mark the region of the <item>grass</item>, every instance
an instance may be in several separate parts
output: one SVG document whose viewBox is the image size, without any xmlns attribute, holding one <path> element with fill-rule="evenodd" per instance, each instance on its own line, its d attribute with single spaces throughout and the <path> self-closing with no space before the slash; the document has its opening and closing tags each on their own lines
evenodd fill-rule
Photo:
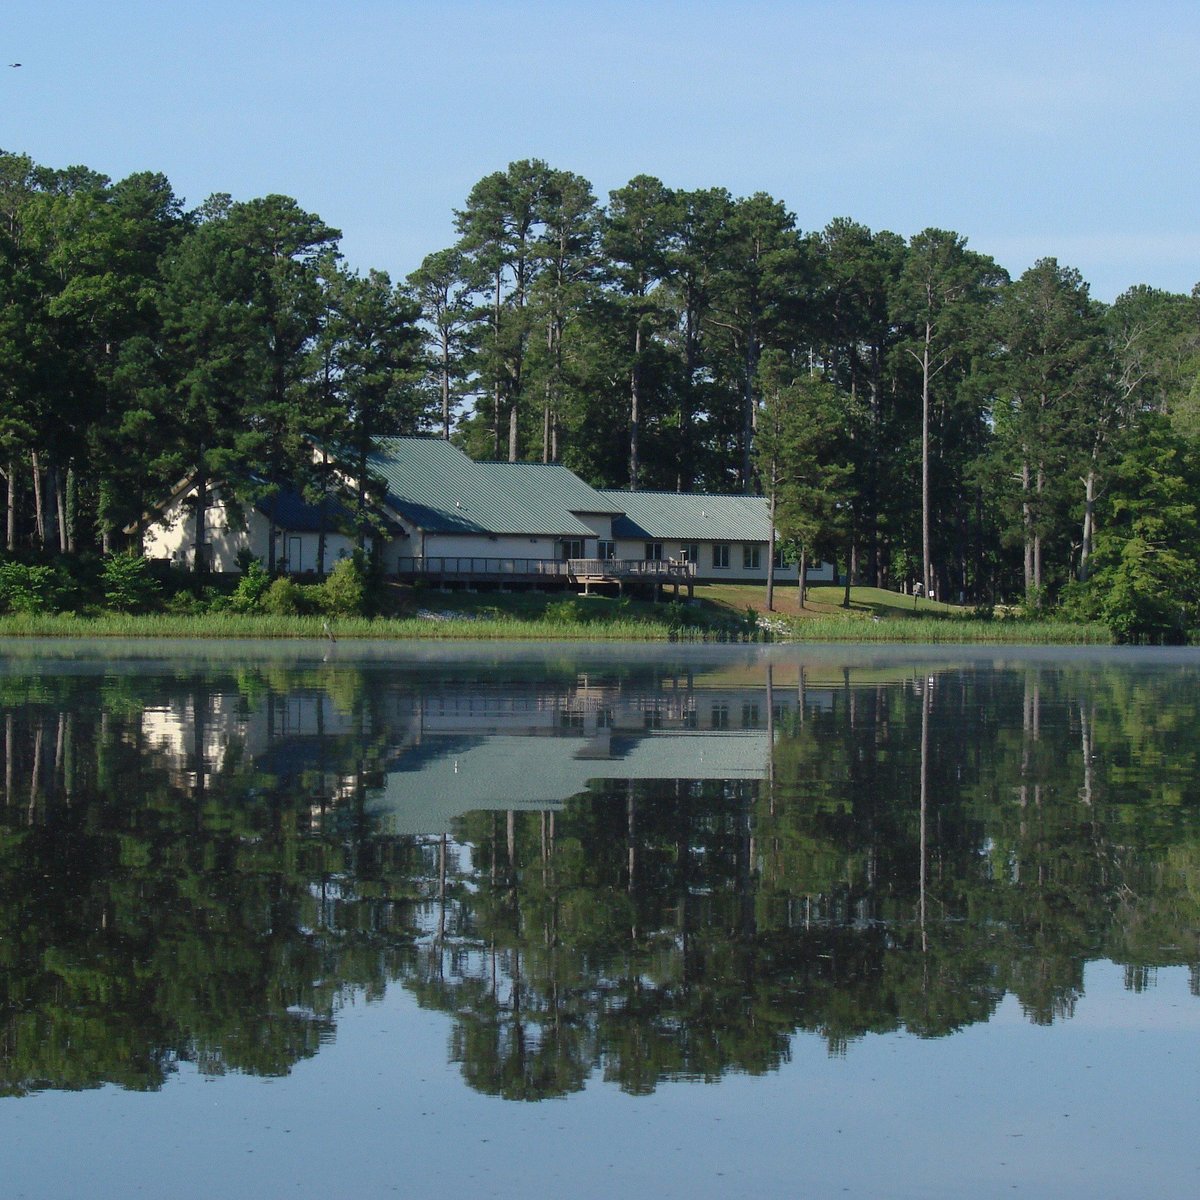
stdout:
<svg viewBox="0 0 1200 1200">
<path fill-rule="evenodd" d="M 776 589 L 774 613 L 765 613 L 765 589 L 759 585 L 697 585 L 694 602 L 664 603 L 556 593 L 441 593 L 428 590 L 396 589 L 397 616 L 386 618 L 338 618 L 331 625 L 338 639 L 418 639 L 632 641 L 728 641 L 761 640 L 845 642 L 1060 644 L 1109 644 L 1113 640 L 1107 627 L 1052 621 L 974 618 L 972 610 L 871 588 L 852 588 L 850 609 L 841 608 L 842 588 L 810 587 L 808 606 L 800 611 L 794 587 Z M 33 637 L 269 638 L 324 638 L 325 622 L 320 616 L 278 616 L 221 612 L 191 615 L 169 614 L 128 615 L 14 614 L 0 616 L 0 636 Z"/>
<path fill-rule="evenodd" d="M 843 607 L 844 589 L 840 586 L 817 585 L 808 587 L 806 607 L 800 610 L 796 587 L 776 587 L 773 612 L 767 613 L 765 589 L 759 585 L 719 584 L 696 586 L 696 597 L 703 602 L 741 611 L 749 609 L 778 627 L 780 636 L 789 640 L 834 642 L 981 643 L 1028 644 L 1112 644 L 1113 638 L 1109 628 L 1099 623 L 1075 623 L 1052 620 L 1028 620 L 1006 615 L 995 619 L 979 618 L 974 609 L 870 587 L 851 587 L 850 608 Z"/>
<path fill-rule="evenodd" d="M 485 614 L 476 617 L 461 611 L 455 616 L 391 618 L 343 618 L 332 622 L 332 634 L 338 639 L 605 640 L 622 641 L 731 640 L 735 631 L 678 624 L 667 620 L 615 619 L 604 622 Z M 6 615 L 0 618 L 0 637 L 116 637 L 236 639 L 327 638 L 322 618 L 220 613 L 184 616 L 160 614 L 134 615 L 118 614 L 84 617 L 71 614 Z"/>
</svg>

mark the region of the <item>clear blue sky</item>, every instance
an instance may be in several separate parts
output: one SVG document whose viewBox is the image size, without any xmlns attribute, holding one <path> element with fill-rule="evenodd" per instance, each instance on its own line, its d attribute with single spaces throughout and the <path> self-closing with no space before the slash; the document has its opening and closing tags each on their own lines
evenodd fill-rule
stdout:
<svg viewBox="0 0 1200 1200">
<path fill-rule="evenodd" d="M 956 230 L 1015 274 L 1047 254 L 1078 268 L 1105 301 L 1137 282 L 1184 292 L 1200 279 L 1200 3 L 894 1 L 868 3 L 560 0 L 556 3 L 386 0 L 2 0 L 0 34 L 0 67 L 0 146 L 56 167 L 79 162 L 116 178 L 141 169 L 163 170 L 190 206 L 216 190 L 244 199 L 273 192 L 289 194 L 344 232 L 343 250 L 353 266 L 385 268 L 397 279 L 453 239 L 453 213 L 477 179 L 517 158 L 537 157 L 588 177 L 600 198 L 643 171 L 678 187 L 724 186 L 738 196 L 764 190 L 784 201 L 807 231 L 843 215 L 908 236 L 931 224 Z"/>
</svg>

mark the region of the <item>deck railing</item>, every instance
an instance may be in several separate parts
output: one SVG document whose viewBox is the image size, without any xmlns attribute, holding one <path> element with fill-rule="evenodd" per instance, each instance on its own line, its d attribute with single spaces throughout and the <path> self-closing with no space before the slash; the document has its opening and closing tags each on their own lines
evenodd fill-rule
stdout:
<svg viewBox="0 0 1200 1200">
<path fill-rule="evenodd" d="M 620 581 L 627 579 L 663 582 L 685 582 L 695 576 L 696 564 L 682 562 L 603 559 L 572 559 L 568 560 L 537 558 L 457 556 L 414 556 L 398 558 L 395 573 L 401 577 L 429 577 L 447 580 L 568 580 L 577 579 Z"/>
<path fill-rule="evenodd" d="M 685 581 L 696 575 L 695 563 L 664 560 L 572 559 L 568 563 L 571 575 L 576 577 L 626 579 L 626 578 L 674 581 Z"/>
</svg>

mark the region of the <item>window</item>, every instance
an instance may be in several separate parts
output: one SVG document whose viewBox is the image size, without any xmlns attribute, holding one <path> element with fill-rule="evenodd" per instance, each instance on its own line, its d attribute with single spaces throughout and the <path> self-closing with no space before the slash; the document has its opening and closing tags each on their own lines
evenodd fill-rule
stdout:
<svg viewBox="0 0 1200 1200">
<path fill-rule="evenodd" d="M 719 703 L 712 706 L 710 720 L 710 727 L 714 730 L 725 730 L 729 728 L 729 706 L 723 703 Z"/>
<path fill-rule="evenodd" d="M 730 564 L 729 544 L 713 544 L 713 565 L 714 569 L 728 569 Z"/>
<path fill-rule="evenodd" d="M 761 547 L 757 544 L 744 544 L 742 548 L 743 552 L 743 569 L 756 571 L 761 569 Z"/>
<path fill-rule="evenodd" d="M 563 539 L 562 544 L 563 558 L 567 560 L 584 558 L 584 543 L 582 539 Z"/>
<path fill-rule="evenodd" d="M 645 561 L 653 561 L 658 562 L 663 560 L 663 547 L 661 542 L 645 542 Z"/>
<path fill-rule="evenodd" d="M 681 560 L 686 563 L 699 563 L 699 545 L 696 543 L 683 543 L 681 546 Z"/>
<path fill-rule="evenodd" d="M 781 545 L 775 550 L 774 559 L 774 565 L 776 569 L 781 569 L 787 566 L 785 550 Z"/>
<path fill-rule="evenodd" d="M 603 561 L 611 561 L 615 559 L 615 541 L 601 539 L 598 542 L 598 558 Z"/>
</svg>

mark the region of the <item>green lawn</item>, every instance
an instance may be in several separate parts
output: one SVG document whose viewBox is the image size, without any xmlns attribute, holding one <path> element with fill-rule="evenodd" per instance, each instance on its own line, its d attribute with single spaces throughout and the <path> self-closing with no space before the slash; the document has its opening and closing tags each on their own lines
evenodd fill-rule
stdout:
<svg viewBox="0 0 1200 1200">
<path fill-rule="evenodd" d="M 850 609 L 843 608 L 844 587 L 828 585 L 809 585 L 805 610 L 798 608 L 798 589 L 792 584 L 775 587 L 774 611 L 787 617 L 819 617 L 840 616 L 848 618 L 935 616 L 969 616 L 970 609 L 872 587 L 852 587 Z M 766 588 L 760 584 L 701 584 L 696 587 L 696 598 L 740 613 L 751 607 L 757 612 L 766 612 Z"/>
<path fill-rule="evenodd" d="M 811 587 L 807 608 L 798 610 L 795 588 L 777 588 L 774 613 L 766 615 L 764 587 L 750 584 L 697 585 L 695 599 L 676 602 L 538 592 L 444 592 L 423 588 L 394 587 L 388 618 L 337 618 L 330 623 L 336 638 L 424 639 L 441 638 L 532 640 L 770 640 L 906 642 L 1110 643 L 1110 632 L 1100 625 L 1074 625 L 1064 622 L 977 619 L 965 608 L 922 600 L 874 588 L 852 588 L 850 608 L 842 608 L 843 589 L 826 586 Z M 95 616 L 41 614 L 0 616 L 0 636 L 54 637 L 85 636 L 180 637 L 185 638 L 328 637 L 325 621 L 319 616 L 275 616 L 221 612 L 190 615 L 153 614 L 144 616 L 102 614 Z"/>
</svg>

